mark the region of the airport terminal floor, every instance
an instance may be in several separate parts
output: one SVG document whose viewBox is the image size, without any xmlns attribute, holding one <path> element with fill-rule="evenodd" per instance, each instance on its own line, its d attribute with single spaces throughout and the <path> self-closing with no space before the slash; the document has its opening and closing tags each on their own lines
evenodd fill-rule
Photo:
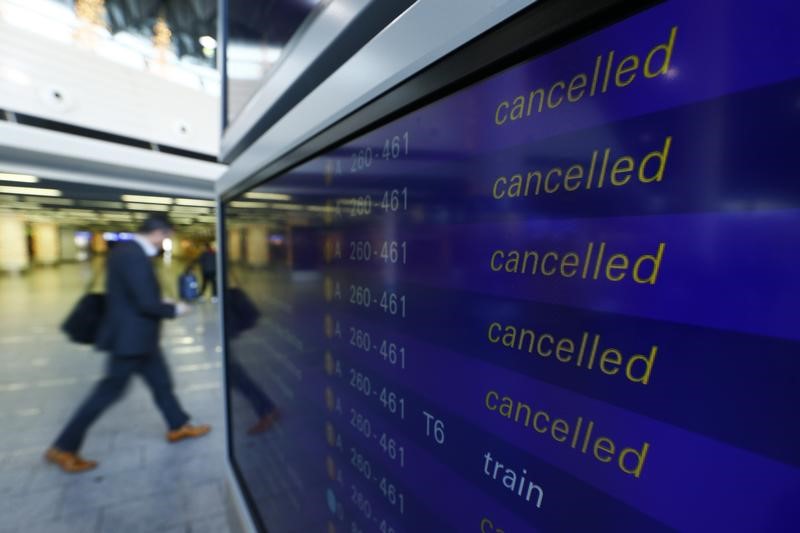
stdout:
<svg viewBox="0 0 800 533">
<path fill-rule="evenodd" d="M 199 301 L 190 315 L 165 323 L 162 345 L 173 373 L 177 395 L 195 421 L 214 425 L 214 430 L 204 438 L 169 444 L 165 441 L 165 425 L 141 379 L 135 378 L 125 397 L 101 417 L 88 434 L 82 454 L 101 463 L 93 472 L 76 475 L 66 474 L 43 460 L 43 453 L 102 372 L 105 355 L 85 346 L 67 342 L 58 326 L 80 295 L 92 273 L 88 263 L 33 269 L 25 275 L 0 275 L 0 518 L 0 533 L 87 533 L 114 532 L 224 533 L 229 531 L 224 498 L 224 429 L 216 303 Z"/>
</svg>

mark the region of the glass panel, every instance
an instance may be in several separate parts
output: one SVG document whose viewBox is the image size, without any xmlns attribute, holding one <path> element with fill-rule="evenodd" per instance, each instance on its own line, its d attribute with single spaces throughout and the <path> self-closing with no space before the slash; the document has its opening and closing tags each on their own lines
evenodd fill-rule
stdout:
<svg viewBox="0 0 800 533">
<path fill-rule="evenodd" d="M 238 116 L 242 109 L 264 83 L 284 55 L 288 44 L 320 0 L 229 0 L 228 42 L 226 49 L 227 87 L 227 120 L 229 124 Z"/>
<path fill-rule="evenodd" d="M 227 204 L 228 283 L 245 291 L 260 315 L 257 320 L 241 296 L 228 300 L 229 363 L 233 457 L 258 513 L 270 531 L 621 531 L 704 530 L 747 531 L 792 529 L 799 478 L 800 428 L 789 422 L 800 399 L 797 314 L 800 225 L 800 149 L 800 64 L 790 52 L 800 49 L 796 4 L 672 0 L 494 76 L 393 121 L 290 171 Z"/>
</svg>

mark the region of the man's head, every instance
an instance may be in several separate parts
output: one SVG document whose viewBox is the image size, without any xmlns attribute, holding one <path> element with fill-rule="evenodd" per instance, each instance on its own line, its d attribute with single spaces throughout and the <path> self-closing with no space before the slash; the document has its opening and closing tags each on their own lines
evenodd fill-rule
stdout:
<svg viewBox="0 0 800 533">
<path fill-rule="evenodd" d="M 154 214 L 148 216 L 139 226 L 137 233 L 144 237 L 157 248 L 161 248 L 163 241 L 171 236 L 173 232 L 173 226 L 165 215 Z"/>
</svg>

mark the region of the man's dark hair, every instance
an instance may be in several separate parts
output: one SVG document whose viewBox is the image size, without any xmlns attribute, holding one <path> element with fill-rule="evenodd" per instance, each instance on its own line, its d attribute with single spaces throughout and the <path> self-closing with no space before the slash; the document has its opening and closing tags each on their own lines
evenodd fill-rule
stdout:
<svg viewBox="0 0 800 533">
<path fill-rule="evenodd" d="M 159 214 L 151 214 L 144 220 L 143 220 L 138 228 L 137 232 L 141 234 L 147 234 L 157 230 L 162 230 L 169 231 L 173 230 L 173 225 L 165 215 Z"/>
</svg>

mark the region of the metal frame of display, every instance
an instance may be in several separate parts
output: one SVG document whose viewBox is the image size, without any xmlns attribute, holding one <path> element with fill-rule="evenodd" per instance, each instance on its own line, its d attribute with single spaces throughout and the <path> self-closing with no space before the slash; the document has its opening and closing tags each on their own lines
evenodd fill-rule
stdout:
<svg viewBox="0 0 800 533">
<path fill-rule="evenodd" d="M 226 270 L 227 234 L 225 224 L 225 202 L 290 170 L 315 157 L 414 110 L 524 61 L 532 59 L 663 2 L 663 0 L 597 0 L 593 2 L 578 0 L 540 0 L 404 81 L 321 132 L 254 174 L 222 191 L 218 199 L 219 286 L 221 295 L 220 318 L 223 325 Z M 259 514 L 232 451 L 230 430 L 226 428 L 228 459 L 237 487 L 255 528 L 263 533 L 268 530 Z M 230 384 L 225 374 L 225 407 L 226 423 L 230 421 Z M 227 368 L 228 339 L 224 334 L 222 342 Z"/>
<path fill-rule="evenodd" d="M 331 2 L 321 2 L 298 28 L 283 52 L 281 60 L 275 65 L 262 86 L 239 112 L 232 122 L 228 121 L 228 83 L 226 71 L 228 35 L 226 27 L 220 55 L 226 60 L 221 66 L 223 111 L 222 120 L 223 132 L 220 149 L 220 159 L 225 162 L 232 161 L 260 136 L 365 44 L 417 0 L 396 0 L 390 3 L 372 2 L 365 0 L 339 0 L 335 10 L 327 9 Z M 229 0 L 223 0 L 221 8 L 227 16 Z"/>
</svg>

